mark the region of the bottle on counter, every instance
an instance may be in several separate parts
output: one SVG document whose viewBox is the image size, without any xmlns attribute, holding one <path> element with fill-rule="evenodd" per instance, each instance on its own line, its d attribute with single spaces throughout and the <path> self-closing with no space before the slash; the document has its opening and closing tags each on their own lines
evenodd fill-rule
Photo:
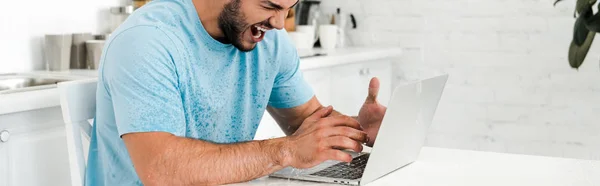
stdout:
<svg viewBox="0 0 600 186">
<path fill-rule="evenodd" d="M 337 47 L 342 48 L 346 46 L 345 39 L 346 39 L 345 30 L 347 22 L 347 16 L 342 13 L 340 8 L 337 8 L 337 13 L 335 18 L 336 18 L 335 24 L 337 25 L 338 29 L 338 34 Z"/>
</svg>

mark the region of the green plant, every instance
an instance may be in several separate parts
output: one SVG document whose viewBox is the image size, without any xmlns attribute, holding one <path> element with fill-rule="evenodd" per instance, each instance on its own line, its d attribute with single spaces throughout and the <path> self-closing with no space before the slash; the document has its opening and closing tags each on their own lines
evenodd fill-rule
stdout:
<svg viewBox="0 0 600 186">
<path fill-rule="evenodd" d="M 592 8 L 597 1 L 598 0 L 577 0 L 575 10 L 574 16 L 576 20 L 574 27 L 573 36 L 569 49 L 568 59 L 571 67 L 577 69 L 581 66 L 585 59 L 597 32 L 600 32 L 600 13 L 594 14 Z M 558 0 L 553 4 L 555 5 L 562 0 Z M 599 8 L 600 10 L 600 3 Z"/>
</svg>

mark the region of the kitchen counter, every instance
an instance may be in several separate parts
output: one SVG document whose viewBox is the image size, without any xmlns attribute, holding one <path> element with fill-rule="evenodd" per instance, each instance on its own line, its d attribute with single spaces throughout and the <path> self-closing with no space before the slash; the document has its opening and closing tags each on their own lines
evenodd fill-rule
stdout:
<svg viewBox="0 0 600 186">
<path fill-rule="evenodd" d="M 382 48 L 365 47 L 361 48 L 348 48 L 329 50 L 316 49 L 299 51 L 301 57 L 300 70 L 307 70 L 334 66 L 388 58 L 399 57 L 402 53 L 400 48 Z M 55 88 L 23 92 L 10 94 L 0 95 L 0 115 L 4 114 L 59 106 L 59 97 Z M 97 78 L 97 70 L 69 70 L 60 72 L 38 71 L 18 74 L 31 74 L 44 77 L 66 77 L 74 79 L 78 79 Z M 317 57 L 312 54 L 319 54 Z"/>
<path fill-rule="evenodd" d="M 369 184 L 374 186 L 383 185 L 437 186 L 479 186 L 483 185 L 490 186 L 595 186 L 600 185 L 600 161 L 584 160 L 511 154 L 450 149 L 429 147 L 424 147 L 417 161 Z M 237 186 L 280 185 L 304 185 L 332 185 L 325 184 L 264 177 L 247 183 L 233 184 Z"/>
<path fill-rule="evenodd" d="M 396 58 L 402 56 L 402 49 L 398 48 L 383 48 L 361 47 L 353 47 L 351 48 L 335 49 L 329 50 L 321 49 L 301 50 L 298 52 L 300 57 L 300 70 L 307 70 L 355 63 L 366 61 L 390 58 Z M 97 77 L 97 70 L 69 70 L 67 71 L 54 72 L 40 71 L 32 72 L 29 74 L 42 74 L 52 76 L 56 75 L 61 76 L 90 77 Z"/>
<path fill-rule="evenodd" d="M 396 58 L 402 55 L 402 48 L 385 48 L 363 47 L 351 47 L 353 48 L 334 49 L 330 50 L 320 49 L 302 50 L 298 52 L 300 57 L 300 70 L 308 70 L 333 66 L 349 64 L 373 60 L 392 58 Z M 84 77 L 97 77 L 97 70 L 70 70 L 66 71 L 55 72 L 41 71 L 37 71 L 29 73 L 22 73 L 25 74 L 32 74 L 52 76 L 69 76 L 86 78 Z"/>
<path fill-rule="evenodd" d="M 345 49 L 325 50 L 321 49 L 309 50 L 303 50 L 298 52 L 301 57 L 300 70 L 306 70 L 348 64 L 360 62 L 374 60 L 389 58 L 396 58 L 402 56 L 402 50 L 399 48 L 343 48 Z M 308 57 L 311 54 L 325 54 L 323 55 Z"/>
<path fill-rule="evenodd" d="M 55 107 L 60 104 L 58 92 L 56 89 L 56 85 L 44 85 L 46 86 L 34 87 L 29 87 L 35 89 L 20 92 L 4 94 L 0 94 L 0 115 L 19 112 Z M 91 78 L 95 78 L 96 75 L 92 75 L 92 71 L 54 72 L 46 72 L 38 71 L 40 72 L 18 73 L 18 75 L 32 75 L 41 78 L 51 78 L 74 80 L 86 79 Z"/>
</svg>

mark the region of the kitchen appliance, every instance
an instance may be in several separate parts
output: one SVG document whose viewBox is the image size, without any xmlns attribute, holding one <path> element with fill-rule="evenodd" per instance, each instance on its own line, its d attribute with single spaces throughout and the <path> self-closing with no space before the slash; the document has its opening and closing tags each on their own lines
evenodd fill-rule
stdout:
<svg viewBox="0 0 600 186">
<path fill-rule="evenodd" d="M 296 25 L 315 25 L 316 27 L 320 14 L 320 7 L 321 0 L 301 0 L 301 2 L 297 5 L 296 10 Z"/>
<path fill-rule="evenodd" d="M 44 51 L 47 70 L 52 71 L 60 71 L 69 70 L 70 66 L 71 51 L 72 39 L 72 34 L 49 34 L 45 35 L 44 42 Z"/>
</svg>

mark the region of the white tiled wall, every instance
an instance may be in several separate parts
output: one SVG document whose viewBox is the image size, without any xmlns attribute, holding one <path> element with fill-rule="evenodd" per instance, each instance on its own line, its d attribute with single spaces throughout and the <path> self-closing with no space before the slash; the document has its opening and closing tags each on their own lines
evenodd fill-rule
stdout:
<svg viewBox="0 0 600 186">
<path fill-rule="evenodd" d="M 64 33 L 83 32 L 102 33 L 108 31 L 110 17 L 108 17 L 108 8 L 112 6 L 117 6 L 127 1 L 125 0 L 20 0 L 2 0 L 0 3 L 0 73 L 18 72 L 44 69 L 42 47 L 44 34 L 53 33 Z"/>
<path fill-rule="evenodd" d="M 397 67 L 406 76 L 413 76 L 415 70 L 434 69 L 450 73 L 451 77 L 439 107 L 428 141 L 430 146 L 566 157 L 592 159 L 600 159 L 600 48 L 597 41 L 580 71 L 570 69 L 567 60 L 567 50 L 572 36 L 574 0 L 561 3 L 556 7 L 552 6 L 553 0 L 344 0 L 328 0 L 323 2 L 323 8 L 328 12 L 339 6 L 345 11 L 355 13 L 360 28 L 349 32 L 355 45 L 372 45 L 399 46 L 405 48 L 405 55 Z"/>
</svg>

